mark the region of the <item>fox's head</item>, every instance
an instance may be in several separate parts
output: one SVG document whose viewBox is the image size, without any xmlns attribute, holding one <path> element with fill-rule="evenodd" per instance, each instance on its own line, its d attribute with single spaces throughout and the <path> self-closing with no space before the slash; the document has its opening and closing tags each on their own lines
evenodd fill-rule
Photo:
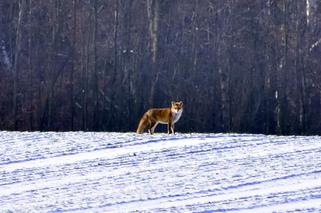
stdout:
<svg viewBox="0 0 321 213">
<path fill-rule="evenodd" d="M 176 102 L 172 102 L 171 105 L 171 109 L 173 112 L 177 113 L 183 110 L 183 102 L 182 101 L 178 101 Z"/>
</svg>

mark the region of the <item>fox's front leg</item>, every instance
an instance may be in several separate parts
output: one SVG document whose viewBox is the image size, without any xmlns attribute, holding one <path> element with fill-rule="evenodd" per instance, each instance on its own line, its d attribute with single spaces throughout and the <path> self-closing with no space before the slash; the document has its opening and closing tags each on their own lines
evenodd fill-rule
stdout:
<svg viewBox="0 0 321 213">
<path fill-rule="evenodd" d="M 167 128 L 168 126 L 168 134 L 171 134 L 171 130 L 172 122 L 169 121 L 168 124 Z"/>
<path fill-rule="evenodd" d="M 174 123 L 172 123 L 171 128 L 173 134 L 175 134 L 174 127 Z"/>
<path fill-rule="evenodd" d="M 173 122 L 169 122 L 168 125 L 168 134 L 172 134 L 171 133 L 175 134 L 174 131 L 174 126 Z"/>
</svg>

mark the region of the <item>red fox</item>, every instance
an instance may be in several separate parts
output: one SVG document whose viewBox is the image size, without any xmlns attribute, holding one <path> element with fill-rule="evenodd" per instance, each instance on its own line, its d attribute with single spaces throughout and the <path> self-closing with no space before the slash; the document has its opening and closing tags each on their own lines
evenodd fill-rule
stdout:
<svg viewBox="0 0 321 213">
<path fill-rule="evenodd" d="M 154 108 L 150 109 L 144 114 L 139 123 L 136 133 L 141 134 L 147 126 L 148 132 L 153 135 L 155 129 L 158 124 L 159 123 L 168 125 L 168 134 L 172 133 L 175 134 L 174 129 L 174 123 L 176 123 L 180 118 L 182 114 L 183 110 L 183 103 L 184 102 L 181 101 L 177 102 L 173 102 L 171 103 L 171 107 L 167 108 Z"/>
</svg>

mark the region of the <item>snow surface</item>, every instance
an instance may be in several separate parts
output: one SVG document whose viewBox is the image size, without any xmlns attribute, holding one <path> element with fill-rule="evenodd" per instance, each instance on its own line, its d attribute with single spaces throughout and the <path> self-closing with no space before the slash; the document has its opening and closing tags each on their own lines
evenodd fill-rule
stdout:
<svg viewBox="0 0 321 213">
<path fill-rule="evenodd" d="M 174 135 L 160 134 L 150 135 L 146 134 L 138 135 L 134 133 L 50 132 L 0 132 L 0 212 L 197 212 L 321 212 L 321 137 L 313 136 L 308 137 L 298 136 L 273 136 L 242 134 L 178 134 Z"/>
</svg>

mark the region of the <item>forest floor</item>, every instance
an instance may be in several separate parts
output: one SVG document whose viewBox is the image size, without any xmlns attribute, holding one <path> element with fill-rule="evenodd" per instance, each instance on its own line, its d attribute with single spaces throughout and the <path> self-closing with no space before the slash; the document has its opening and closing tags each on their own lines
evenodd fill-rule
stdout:
<svg viewBox="0 0 321 213">
<path fill-rule="evenodd" d="M 170 135 L 159 133 L 154 135 L 129 133 L 58 132 L 12 132 L 0 131 L 0 212 L 145 212 L 295 212 L 321 212 L 321 136 L 274 136 L 243 134 L 182 134 Z"/>
</svg>

